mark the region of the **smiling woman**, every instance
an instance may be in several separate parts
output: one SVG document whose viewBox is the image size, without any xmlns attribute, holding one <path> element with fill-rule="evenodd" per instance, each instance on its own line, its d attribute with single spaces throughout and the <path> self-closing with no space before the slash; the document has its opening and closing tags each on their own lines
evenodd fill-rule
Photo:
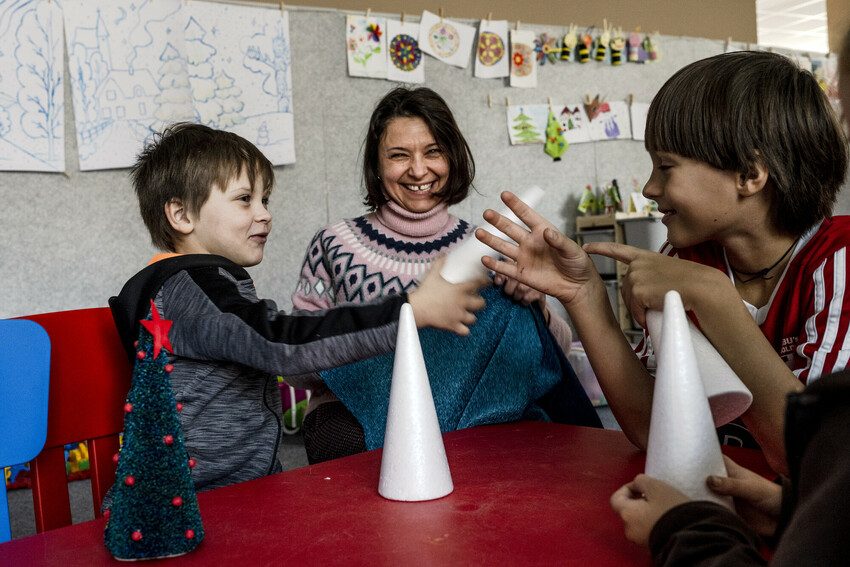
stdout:
<svg viewBox="0 0 850 567">
<path fill-rule="evenodd" d="M 360 303 L 413 289 L 435 260 L 470 236 L 473 226 L 449 213 L 448 206 L 464 201 L 472 185 L 475 169 L 473 157 L 449 107 L 440 95 L 428 88 L 400 88 L 392 90 L 380 100 L 373 111 L 364 145 L 363 178 L 366 191 L 364 203 L 371 211 L 367 215 L 334 223 L 319 230 L 308 247 L 299 282 L 292 298 L 293 308 L 304 310 L 321 310 L 343 303 Z M 308 458 L 313 463 L 366 450 L 363 430 L 355 418 L 317 376 L 285 378 L 292 386 L 311 389 L 313 393 L 303 429 Z M 537 302 L 545 306 L 545 296 L 509 281 L 504 288 L 511 297 L 526 304 Z M 547 315 L 551 331 L 565 352 L 571 337 L 566 321 Z"/>
</svg>

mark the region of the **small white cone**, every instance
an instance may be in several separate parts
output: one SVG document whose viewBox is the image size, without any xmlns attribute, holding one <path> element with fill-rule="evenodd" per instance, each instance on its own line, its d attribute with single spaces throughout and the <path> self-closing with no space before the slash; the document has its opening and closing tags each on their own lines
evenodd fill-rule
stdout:
<svg viewBox="0 0 850 567">
<path fill-rule="evenodd" d="M 440 273 L 443 278 L 450 283 L 456 284 L 486 277 L 487 269 L 481 262 L 482 256 L 500 257 L 498 253 L 477 239 L 474 235 L 470 235 L 463 243 L 450 251 Z M 545 193 L 539 186 L 533 186 L 521 196 L 521 200 L 533 209 L 541 200 Z M 485 221 L 480 227 L 501 238 L 507 239 L 507 236 Z M 499 213 L 518 224 L 523 224 L 517 216 L 505 206 Z"/>
<path fill-rule="evenodd" d="M 453 485 L 422 351 L 412 309 L 409 304 L 404 304 L 401 310 L 395 355 L 378 490 L 381 496 L 391 500 L 410 501 L 433 500 L 453 492 Z"/>
<path fill-rule="evenodd" d="M 706 478 L 710 475 L 727 476 L 710 409 L 698 368 L 684 307 L 678 293 L 670 290 L 665 296 L 662 325 L 664 330 L 657 354 L 657 365 L 646 461 L 646 474 L 667 482 L 694 500 L 710 500 L 732 508 L 731 499 L 717 496 L 706 487 Z"/>
<path fill-rule="evenodd" d="M 725 360 L 696 326 L 688 319 L 689 329 L 698 367 L 709 402 L 715 426 L 719 427 L 734 420 L 745 412 L 752 403 L 752 394 Z M 646 314 L 647 327 L 657 358 L 662 340 L 662 312 L 650 310 Z"/>
</svg>

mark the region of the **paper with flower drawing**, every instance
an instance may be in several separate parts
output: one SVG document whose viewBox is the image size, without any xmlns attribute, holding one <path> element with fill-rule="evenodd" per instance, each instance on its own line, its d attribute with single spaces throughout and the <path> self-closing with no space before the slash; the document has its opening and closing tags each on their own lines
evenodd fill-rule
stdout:
<svg viewBox="0 0 850 567">
<path fill-rule="evenodd" d="M 510 33 L 511 47 L 511 63 L 510 86 L 514 87 L 529 88 L 533 88 L 537 86 L 537 65 L 535 59 L 534 45 L 535 35 L 533 31 L 529 30 L 512 30 Z"/>
<path fill-rule="evenodd" d="M 418 23 L 410 23 L 391 20 L 387 20 L 387 79 L 397 81 L 411 83 L 424 83 L 424 60 L 418 41 L 420 27 Z"/>
<path fill-rule="evenodd" d="M 387 74 L 386 37 L 386 22 L 385 18 L 348 15 L 346 21 L 346 38 L 348 69 L 349 75 L 355 77 L 386 78 Z"/>
<path fill-rule="evenodd" d="M 508 32 L 508 22 L 504 20 L 499 21 L 481 20 L 479 27 L 478 40 L 475 55 L 475 66 L 474 73 L 476 78 L 495 78 L 506 77 L 510 75 L 510 66 Z"/>
<path fill-rule="evenodd" d="M 464 68 L 468 66 L 473 43 L 476 28 L 447 19 L 442 18 L 428 11 L 423 11 L 420 21 L 420 34 L 422 51 L 446 63 L 457 67 Z"/>
</svg>

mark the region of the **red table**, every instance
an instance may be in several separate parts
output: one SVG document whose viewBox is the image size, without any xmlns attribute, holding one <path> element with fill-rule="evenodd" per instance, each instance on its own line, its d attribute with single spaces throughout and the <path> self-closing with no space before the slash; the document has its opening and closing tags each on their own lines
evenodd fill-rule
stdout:
<svg viewBox="0 0 850 567">
<path fill-rule="evenodd" d="M 453 494 L 431 502 L 404 503 L 385 500 L 377 494 L 381 454 L 378 450 L 200 494 L 199 501 L 207 539 L 191 554 L 167 560 L 167 564 L 238 565 L 334 565 L 507 565 L 649 565 L 649 552 L 625 540 L 621 522 L 608 505 L 609 494 L 643 470 L 645 455 L 633 447 L 620 432 L 535 422 L 523 422 L 455 431 L 444 436 L 455 488 Z M 103 520 L 96 520 L 0 544 L 0 565 L 88 566 L 115 562 L 102 544 Z M 760 452 L 726 448 L 725 452 L 745 466 L 764 473 L 769 470 Z"/>
</svg>

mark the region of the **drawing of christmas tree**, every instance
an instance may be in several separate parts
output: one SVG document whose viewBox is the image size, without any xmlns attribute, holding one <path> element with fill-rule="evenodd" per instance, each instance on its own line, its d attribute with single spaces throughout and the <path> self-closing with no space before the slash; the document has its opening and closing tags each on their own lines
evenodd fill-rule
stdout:
<svg viewBox="0 0 850 567">
<path fill-rule="evenodd" d="M 513 119 L 515 123 L 513 126 L 515 143 L 519 144 L 540 143 L 543 141 L 531 118 L 523 112 L 522 108 L 520 108 L 520 114 Z"/>
<path fill-rule="evenodd" d="M 194 549 L 203 540 L 204 534 L 190 469 L 193 464 L 187 453 L 178 415 L 180 409 L 172 391 L 169 375 L 173 368 L 165 351 L 171 349 L 168 333 L 172 322 L 162 319 L 152 300 L 152 318 L 141 321 L 135 366 L 131 386 L 124 408 L 125 413 L 123 443 L 118 459 L 116 482 L 111 491 L 112 497 L 104 538 L 107 548 L 114 557 L 125 560 L 160 558 L 184 554 Z"/>
</svg>

